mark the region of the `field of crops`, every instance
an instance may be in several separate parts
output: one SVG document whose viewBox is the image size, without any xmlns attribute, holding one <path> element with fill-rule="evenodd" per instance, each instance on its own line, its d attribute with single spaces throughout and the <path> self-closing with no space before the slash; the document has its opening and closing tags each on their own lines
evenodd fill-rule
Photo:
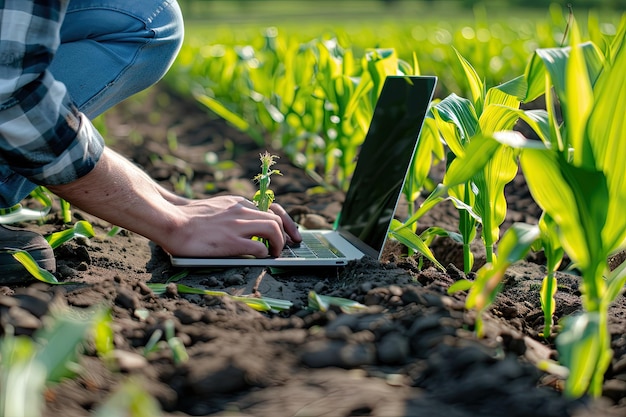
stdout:
<svg viewBox="0 0 626 417">
<path fill-rule="evenodd" d="M 46 206 L 34 215 L 27 209 L 1 214 L 47 228 L 59 266 L 56 275 L 38 268 L 23 251 L 13 254 L 39 282 L 23 288 L 2 287 L 0 297 L 0 415 L 23 417 L 55 415 L 84 416 L 225 415 L 366 415 L 501 416 L 586 416 L 597 405 L 623 416 L 626 393 L 626 337 L 624 333 L 626 266 L 626 172 L 622 166 L 626 147 L 626 13 L 569 10 L 555 4 L 542 10 L 509 9 L 496 0 L 468 10 L 455 1 L 327 2 L 181 0 L 187 19 L 186 42 L 162 84 L 125 102 L 96 121 L 109 140 L 162 184 L 187 197 L 206 197 L 214 192 L 250 191 L 250 155 L 268 151 L 257 195 L 292 198 L 295 214 L 326 221 L 309 203 L 319 200 L 335 210 L 346 189 L 386 76 L 436 75 L 439 80 L 403 191 L 404 213 L 390 223 L 388 260 L 361 259 L 342 269 L 291 273 L 260 268 L 181 270 L 173 269 L 166 253 L 142 237 L 90 217 L 61 201 L 61 214 L 44 188 L 33 194 L 30 203 Z M 294 177 L 285 179 L 270 169 L 274 152 L 284 155 Z M 509 204 L 504 190 L 512 184 L 529 197 Z M 445 205 L 449 221 L 443 222 L 432 214 Z M 458 262 L 441 260 L 456 249 Z M 526 262 L 532 252 L 542 263 Z"/>
<path fill-rule="evenodd" d="M 606 122 L 606 116 L 626 105 L 623 89 L 626 66 L 626 18 L 605 21 L 594 12 L 581 15 L 553 4 L 543 18 L 529 19 L 515 13 L 497 17 L 499 10 L 476 6 L 470 18 L 436 19 L 437 10 L 422 2 L 398 19 L 397 11 L 381 12 L 377 19 L 366 13 L 341 25 L 336 17 L 317 24 L 306 24 L 288 11 L 284 16 L 290 23 L 233 30 L 236 23 L 192 31 L 169 80 L 181 94 L 192 94 L 209 109 L 256 139 L 258 146 L 278 149 L 326 186 L 346 189 L 357 150 L 364 138 L 375 102 L 387 75 L 438 75 L 441 84 L 420 138 L 413 169 L 403 190 L 411 209 L 407 220 L 393 224 L 390 235 L 442 268 L 427 246 L 437 235 L 463 241 L 465 274 L 474 269 L 470 244 L 479 235 L 485 247 L 487 265 L 479 270 L 476 281 L 461 280 L 451 291 L 470 290 L 467 306 L 482 311 L 491 304 L 505 270 L 532 248 L 545 251 L 548 271 L 540 293 L 545 316 L 545 338 L 550 334 L 557 282 L 553 275 L 568 254 L 585 281 L 584 313 L 564 326 L 560 340 L 561 369 L 567 377 L 566 392 L 573 396 L 602 393 L 602 377 L 610 362 L 610 343 L 607 324 L 607 309 L 620 292 L 626 278 L 623 266 L 609 273 L 607 258 L 625 246 L 626 226 L 617 209 L 626 200 L 625 173 L 615 158 L 624 151 L 622 119 Z M 544 212 L 538 225 L 518 224 L 505 231 L 499 229 L 506 216 L 505 186 L 518 174 L 518 158 L 532 194 Z M 416 235 L 416 225 L 423 214 L 443 200 L 452 200 L 459 211 L 459 230 L 452 232 L 434 226 Z M 444 179 L 435 187 L 429 181 L 430 166 L 446 160 Z M 535 140 L 528 139 L 515 130 L 519 119 L 527 123 Z M 412 205 L 423 191 L 430 195 L 417 206 Z M 434 20 L 414 18 L 431 12 Z M 539 98 L 543 108 L 531 108 Z M 588 357 L 592 364 L 581 364 L 582 357 Z M 269 23 L 275 20 L 265 14 L 262 19 Z"/>
<path fill-rule="evenodd" d="M 364 123 L 353 123 L 337 112 L 347 110 L 342 102 L 355 104 L 376 101 L 376 90 L 365 86 L 370 78 L 381 80 L 385 75 L 399 73 L 436 75 L 439 79 L 437 97 L 442 98 L 452 93 L 467 98 L 472 92 L 459 56 L 471 64 L 486 88 L 503 83 L 523 74 L 535 49 L 564 46 L 571 16 L 568 10 L 556 5 L 542 11 L 514 11 L 479 7 L 469 10 L 449 5 L 402 2 L 403 9 L 390 9 L 378 2 L 365 2 L 375 9 L 361 10 L 352 2 L 341 2 L 333 18 L 326 18 L 326 9 L 295 12 L 296 8 L 280 7 L 273 15 L 260 5 L 273 3 L 259 2 L 223 4 L 217 1 L 211 18 L 189 20 L 185 45 L 166 80 L 181 94 L 194 96 L 216 114 L 228 120 L 255 139 L 260 146 L 279 147 L 289 155 L 294 163 L 319 176 L 330 185 L 340 185 L 349 175 L 349 163 L 341 161 L 337 154 L 351 155 L 363 139 Z M 585 11 L 576 17 L 584 37 L 603 47 L 616 32 L 620 16 Z M 347 124 L 361 126 L 356 132 L 340 130 Z M 364 114 L 349 114 L 362 120 L 369 119 L 366 109 Z M 344 122 L 337 125 L 330 122 L 330 116 L 338 117 Z M 251 16 L 258 16 L 258 22 L 251 23 Z M 338 79 L 345 84 L 341 89 L 336 84 Z"/>
</svg>

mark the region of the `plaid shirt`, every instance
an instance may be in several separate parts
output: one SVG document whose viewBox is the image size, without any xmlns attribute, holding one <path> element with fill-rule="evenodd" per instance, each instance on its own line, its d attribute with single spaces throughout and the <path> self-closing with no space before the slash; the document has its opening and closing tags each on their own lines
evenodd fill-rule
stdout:
<svg viewBox="0 0 626 417">
<path fill-rule="evenodd" d="M 56 80 L 47 69 L 60 43 L 60 28 L 69 0 L 0 0 L 0 164 L 9 166 L 12 170 L 37 184 L 46 185 L 64 184 L 75 180 L 91 171 L 102 153 L 104 141 L 88 119 L 74 105 L 64 84 Z"/>
</svg>

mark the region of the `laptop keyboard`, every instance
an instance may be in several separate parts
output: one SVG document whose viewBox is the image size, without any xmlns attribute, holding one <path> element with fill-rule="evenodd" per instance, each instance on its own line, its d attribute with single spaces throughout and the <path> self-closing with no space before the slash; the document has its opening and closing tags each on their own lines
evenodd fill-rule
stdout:
<svg viewBox="0 0 626 417">
<path fill-rule="evenodd" d="M 333 246 L 321 235 L 313 233 L 302 233 L 302 242 L 295 244 L 285 246 L 281 254 L 281 257 L 294 258 L 306 258 L 310 259 L 323 258 L 339 258 L 344 256 L 338 249 Z"/>
</svg>

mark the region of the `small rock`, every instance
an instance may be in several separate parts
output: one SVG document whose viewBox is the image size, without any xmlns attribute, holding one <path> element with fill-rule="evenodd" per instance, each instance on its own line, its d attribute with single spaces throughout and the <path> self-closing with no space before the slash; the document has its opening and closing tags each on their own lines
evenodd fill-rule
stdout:
<svg viewBox="0 0 626 417">
<path fill-rule="evenodd" d="M 32 330 L 36 330 L 42 326 L 41 320 L 28 311 L 19 307 L 11 307 L 8 312 L 9 320 L 10 324 L 17 329 Z"/>
<path fill-rule="evenodd" d="M 147 366 L 148 362 L 146 358 L 136 353 L 131 352 L 117 349 L 112 352 L 113 357 L 116 361 L 117 365 L 121 371 L 128 372 L 141 369 Z"/>
<path fill-rule="evenodd" d="M 224 284 L 227 286 L 236 286 L 245 284 L 245 279 L 243 275 L 241 274 L 236 273 L 231 275 L 224 278 Z"/>
<path fill-rule="evenodd" d="M 611 379 L 604 382 L 603 388 L 603 395 L 617 402 L 622 398 L 626 397 L 626 382 L 619 379 Z"/>
<path fill-rule="evenodd" d="M 135 293 L 123 288 L 119 288 L 115 301 L 116 304 L 126 309 L 133 310 L 137 308 L 139 304 Z"/>
<path fill-rule="evenodd" d="M 384 364 L 392 365 L 401 364 L 407 360 L 409 352 L 409 343 L 406 337 L 403 336 L 397 332 L 393 332 L 385 335 L 377 346 L 378 360 Z"/>
<path fill-rule="evenodd" d="M 331 229 L 332 225 L 329 224 L 325 218 L 321 216 L 316 214 L 309 213 L 303 215 L 300 221 L 300 223 L 304 228 L 309 229 Z"/>
</svg>

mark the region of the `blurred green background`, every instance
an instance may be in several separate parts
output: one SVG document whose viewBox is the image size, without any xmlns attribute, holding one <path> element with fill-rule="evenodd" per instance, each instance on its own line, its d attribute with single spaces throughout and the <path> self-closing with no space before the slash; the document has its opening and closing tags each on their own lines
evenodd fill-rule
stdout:
<svg viewBox="0 0 626 417">
<path fill-rule="evenodd" d="M 626 10 L 626 0 L 558 0 L 554 1 L 544 0 L 362 0 L 298 0 L 294 1 L 286 0 L 178 0 L 188 20 L 204 20 L 208 22 L 225 22 L 241 23 L 245 22 L 268 23 L 277 22 L 286 23 L 290 19 L 303 19 L 326 20 L 328 23 L 391 18 L 396 19 L 463 19 L 471 16 L 471 10 L 477 6 L 487 8 L 493 17 L 506 16 L 533 17 L 545 12 L 551 4 L 557 4 L 565 8 L 569 5 L 577 12 L 592 9 L 608 13 Z M 298 24 L 297 20 L 290 23 Z"/>
</svg>

